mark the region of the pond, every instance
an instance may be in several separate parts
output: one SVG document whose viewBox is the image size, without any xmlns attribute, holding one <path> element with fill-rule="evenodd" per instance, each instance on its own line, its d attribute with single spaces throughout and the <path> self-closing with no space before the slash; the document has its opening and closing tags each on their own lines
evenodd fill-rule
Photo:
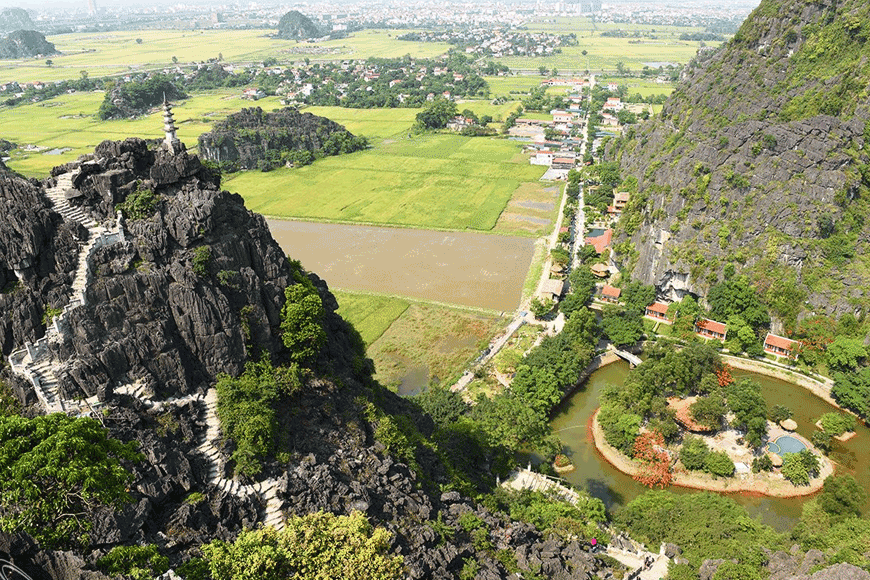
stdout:
<svg viewBox="0 0 870 580">
<path fill-rule="evenodd" d="M 515 310 L 520 302 L 523 286 L 534 252 L 534 240 L 530 238 L 463 232 L 445 232 L 428 230 L 277 220 L 268 220 L 272 234 L 287 254 L 302 263 L 305 268 L 316 273 L 332 287 L 350 290 L 378 292 L 507 312 Z"/>
<path fill-rule="evenodd" d="M 648 489 L 613 467 L 598 454 L 592 441 L 587 436 L 587 423 L 595 409 L 599 406 L 599 398 L 606 384 L 621 384 L 628 372 L 628 364 L 622 361 L 597 370 L 580 390 L 574 393 L 558 410 L 551 422 L 551 429 L 560 437 L 577 469 L 563 477 L 572 483 L 588 490 L 593 495 L 601 499 L 609 509 L 624 505 Z M 779 380 L 747 372 L 734 370 L 734 379 L 749 377 L 760 383 L 768 406 L 781 403 L 793 411 L 799 434 L 809 439 L 815 429 L 814 423 L 821 415 L 835 409 L 803 388 Z M 836 474 L 851 473 L 866 490 L 870 484 L 870 429 L 860 424 L 855 437 L 846 442 L 834 442 L 830 457 L 837 465 Z M 730 494 L 736 501 L 745 506 L 752 517 L 760 517 L 763 522 L 779 530 L 791 529 L 799 519 L 802 507 L 808 498 L 785 499 Z M 684 488 L 670 487 L 671 491 L 678 493 L 698 493 Z"/>
</svg>

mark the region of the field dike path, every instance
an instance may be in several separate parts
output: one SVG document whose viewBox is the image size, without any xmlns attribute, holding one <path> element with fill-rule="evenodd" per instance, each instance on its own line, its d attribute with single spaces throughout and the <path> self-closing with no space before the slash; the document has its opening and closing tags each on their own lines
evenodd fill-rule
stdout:
<svg viewBox="0 0 870 580">
<path fill-rule="evenodd" d="M 84 400 L 65 399 L 59 390 L 56 374 L 67 361 L 60 361 L 54 358 L 49 348 L 49 342 L 58 340 L 70 332 L 68 317 L 70 312 L 86 303 L 86 289 L 90 278 L 89 257 L 96 248 L 124 241 L 124 232 L 118 221 L 110 229 L 100 225 L 80 208 L 72 206 L 64 194 L 72 188 L 73 172 L 57 176 L 55 186 L 46 190 L 46 195 L 52 202 L 55 210 L 67 220 L 78 222 L 89 231 L 87 242 L 79 242 L 78 266 L 73 276 L 72 291 L 67 306 L 48 326 L 45 336 L 34 343 L 26 343 L 24 348 L 8 355 L 12 370 L 28 379 L 34 387 L 37 397 L 47 413 L 66 413 L 72 415 L 89 415 L 102 419 L 95 409 L 101 405 L 95 396 Z M 141 380 L 115 388 L 115 393 L 129 395 L 138 399 L 151 409 L 158 410 L 171 406 L 178 406 L 193 402 L 203 402 L 205 406 L 206 434 L 197 449 L 210 464 L 208 483 L 240 497 L 256 494 L 265 502 L 265 525 L 281 530 L 286 526 L 281 509 L 281 501 L 277 496 L 278 481 L 272 478 L 250 485 L 245 485 L 234 479 L 223 477 L 224 463 L 217 445 L 220 441 L 220 424 L 216 413 L 217 393 L 213 387 L 205 395 L 197 394 L 155 402 Z"/>
</svg>

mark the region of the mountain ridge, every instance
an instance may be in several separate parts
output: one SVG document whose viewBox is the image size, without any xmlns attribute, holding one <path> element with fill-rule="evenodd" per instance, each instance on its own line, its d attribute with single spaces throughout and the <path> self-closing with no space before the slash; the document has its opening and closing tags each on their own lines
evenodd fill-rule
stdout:
<svg viewBox="0 0 870 580">
<path fill-rule="evenodd" d="M 658 117 L 608 144 L 608 159 L 618 160 L 633 198 L 617 228 L 618 260 L 641 282 L 656 284 L 663 296 L 675 300 L 688 293 L 703 297 L 729 263 L 751 275 L 761 291 L 789 294 L 800 306 L 775 308 L 775 328 L 794 321 L 801 310 L 839 314 L 867 310 L 870 302 L 862 288 L 870 284 L 867 266 L 860 258 L 870 249 L 870 232 L 865 225 L 870 169 L 870 108 L 866 100 L 866 85 L 870 80 L 869 7 L 859 2 L 805 2 L 801 0 L 763 0 L 731 41 L 718 50 L 701 53 L 687 66 L 684 77 Z"/>
</svg>

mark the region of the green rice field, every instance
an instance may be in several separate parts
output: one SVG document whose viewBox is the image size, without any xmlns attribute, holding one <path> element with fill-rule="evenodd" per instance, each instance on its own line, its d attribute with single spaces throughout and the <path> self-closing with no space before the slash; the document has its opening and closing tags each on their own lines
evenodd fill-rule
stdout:
<svg viewBox="0 0 870 580">
<path fill-rule="evenodd" d="M 338 313 L 355 327 L 365 341 L 368 356 L 374 361 L 378 380 L 393 390 L 416 392 L 432 384 L 444 386 L 451 384 L 460 376 L 468 364 L 479 355 L 480 351 L 503 327 L 505 320 L 495 315 L 397 297 L 337 290 L 332 290 L 339 303 Z"/>
<path fill-rule="evenodd" d="M 555 67 L 561 71 L 584 71 L 587 67 L 593 71 L 615 71 L 617 63 L 621 61 L 631 70 L 638 71 L 648 62 L 667 62 L 685 64 L 694 56 L 700 46 L 700 42 L 682 41 L 678 37 L 685 32 L 698 32 L 702 28 L 614 23 L 595 23 L 584 17 L 562 17 L 533 21 L 527 24 L 527 30 L 564 34 L 575 33 L 578 38 L 578 46 L 562 47 L 562 53 L 543 58 L 531 57 L 505 57 L 496 61 L 513 69 L 535 70 L 540 66 Z M 646 35 L 639 38 L 618 38 L 601 36 L 602 32 L 613 30 L 636 31 L 656 36 L 655 40 Z M 707 42 L 707 46 L 718 46 L 717 42 Z"/>
<path fill-rule="evenodd" d="M 408 137 L 403 133 L 394 139 L 386 139 L 375 148 L 353 154 L 321 159 L 311 166 L 294 169 L 279 169 L 268 173 L 244 172 L 227 178 L 224 186 L 243 195 L 249 208 L 265 215 L 323 221 L 352 222 L 454 230 L 492 230 L 509 200 L 522 183 L 539 180 L 545 169 L 529 165 L 527 159 L 516 157 L 520 147 L 515 142 L 499 139 L 462 137 L 457 135 L 439 134 Z"/>
<path fill-rule="evenodd" d="M 158 111 L 146 116 L 132 120 L 101 121 L 95 115 L 103 99 L 103 91 L 63 95 L 51 100 L 8 109 L 0 110 L 1 138 L 17 143 L 19 147 L 8 164 L 13 169 L 30 177 L 46 177 L 52 167 L 71 161 L 83 154 L 92 152 L 95 146 L 105 139 L 119 140 L 128 137 L 154 138 L 163 136 L 162 113 Z M 240 98 L 241 89 L 230 89 L 217 92 L 200 94 L 178 104 L 174 110 L 179 138 L 194 150 L 199 135 L 210 130 L 211 123 L 245 107 L 255 106 L 251 101 Z M 270 97 L 259 101 L 255 104 L 267 110 L 280 107 L 278 98 Z M 29 145 L 31 150 L 24 150 Z"/>
<path fill-rule="evenodd" d="M 445 43 L 420 43 L 400 41 L 394 38 L 406 31 L 400 30 L 367 30 L 351 34 L 348 38 L 312 44 L 270 38 L 272 30 L 140 30 L 56 35 L 46 37 L 63 54 L 51 57 L 54 66 L 48 67 L 43 59 L 0 60 L 0 82 L 50 81 L 79 78 L 81 70 L 86 70 L 91 77 L 100 77 L 160 68 L 174 67 L 172 56 L 182 65 L 222 57 L 224 62 L 245 63 L 261 61 L 267 57 L 275 57 L 282 63 L 301 61 L 306 58 L 313 60 L 330 60 L 347 58 L 364 59 L 374 56 L 383 57 L 398 57 L 408 54 L 417 57 L 432 57 L 445 53 L 450 46 Z"/>
<path fill-rule="evenodd" d="M 360 334 L 367 347 L 378 339 L 409 307 L 410 302 L 401 298 L 363 293 L 357 293 L 338 290 L 332 290 L 339 303 L 338 314 L 353 325 Z"/>
</svg>

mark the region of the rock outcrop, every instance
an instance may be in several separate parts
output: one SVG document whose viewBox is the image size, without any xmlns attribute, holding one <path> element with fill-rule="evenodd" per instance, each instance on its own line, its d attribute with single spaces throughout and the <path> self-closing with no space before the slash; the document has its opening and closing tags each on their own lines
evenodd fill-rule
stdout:
<svg viewBox="0 0 870 580">
<path fill-rule="evenodd" d="M 44 34 L 33 30 L 18 30 L 8 34 L 5 38 L 0 39 L 0 59 L 18 59 L 39 56 L 45 57 L 54 55 L 58 53 L 53 43 L 47 41 Z"/>
<path fill-rule="evenodd" d="M 223 121 L 216 123 L 213 130 L 199 136 L 199 150 L 204 159 L 242 169 L 270 169 L 297 158 L 292 152 L 307 152 L 309 162 L 317 155 L 328 155 L 351 152 L 366 147 L 366 141 L 351 134 L 341 125 L 329 119 L 308 113 L 301 113 L 294 106 L 268 113 L 257 107 L 243 109 L 238 113 L 230 115 Z"/>
<path fill-rule="evenodd" d="M 4 353 L 46 333 L 41 317 L 52 296 L 69 297 L 82 230 L 71 225 L 69 204 L 93 223 L 115 223 L 119 206 L 129 212 L 133 199 L 140 210 L 119 221 L 125 235 L 89 253 L 84 303 L 67 313 L 66 327 L 48 342 L 63 398 L 94 401 L 97 416 L 115 439 L 137 442 L 145 459 L 133 465 L 132 503 L 120 511 L 101 510 L 93 515 L 92 552 L 85 554 L 44 550 L 24 536 L 0 534 L 0 550 L 33 578 L 104 578 L 95 567 L 96 558 L 117 545 L 156 544 L 175 567 L 198 553 L 199 545 L 217 539 L 232 540 L 242 528 L 321 509 L 344 515 L 357 510 L 392 533 L 391 553 L 404 555 L 408 578 L 455 578 L 470 558 L 480 563 L 478 578 L 509 578 L 506 560 L 464 531 L 458 519 L 470 511 L 487 527 L 486 542 L 521 566 L 557 578 L 604 574 L 606 566 L 575 541 L 545 537 L 532 527 L 490 512 L 457 492 L 441 493 L 440 486 L 450 481 L 448 469 L 435 454 L 423 454 L 415 470 L 392 455 L 375 437 L 376 420 L 369 415 L 371 403 L 387 416 L 401 416 L 427 438 L 434 426 L 416 405 L 374 384 L 359 336 L 335 313 L 338 305 L 325 283 L 312 274 L 309 278 L 324 304 L 327 341 L 298 394 L 283 397 L 275 410 L 284 453 L 267 457 L 257 478 L 226 484 L 225 473 L 215 474 L 215 453 L 222 471 L 234 448 L 234 442 L 218 438 L 214 445 L 204 443 L 214 431 L 213 384 L 218 373 L 239 374 L 246 361 L 269 353 L 276 362 L 287 356 L 279 332 L 285 288 L 298 282 L 297 274 L 269 232 L 262 217 L 245 210 L 241 197 L 219 189 L 220 177 L 183 150 L 152 149 L 141 139 L 102 142 L 92 154 L 55 169 L 44 183 L 28 181 L 5 170 L 0 177 L 0 209 L 13 218 L 0 221 L 0 273 L 15 287 L 0 297 L 13 320 L 1 322 Z M 13 385 L 21 403 L 35 403 L 32 390 L 6 367 L 0 378 Z M 64 188 L 64 214 L 44 194 L 50 188 L 54 197 Z M 441 536 L 430 523 L 437 518 L 455 533 Z M 197 249 L 208 246 L 208 260 L 193 267 Z M 239 491 L 270 481 L 267 493 Z"/>
<path fill-rule="evenodd" d="M 166 75 L 158 74 L 128 82 L 117 82 L 108 90 L 98 111 L 98 117 L 103 120 L 114 119 L 124 119 L 144 115 L 153 107 L 160 105 L 167 99 L 171 101 L 186 98 L 186 94 L 180 89 Z"/>
<path fill-rule="evenodd" d="M 806 3 L 800 0 L 764 0 L 745 22 L 736 36 L 720 50 L 703 52 L 687 66 L 685 76 L 659 116 L 609 145 L 609 157 L 620 162 L 624 176 L 637 178 L 637 188 L 619 226 L 618 241 L 632 240 L 637 253 L 619 258 L 632 269 L 633 278 L 658 286 L 664 295 L 677 299 L 686 292 L 703 296 L 729 262 L 751 274 L 760 287 L 806 296 L 808 311 L 838 313 L 866 310 L 870 305 L 864 289 L 870 282 L 864 260 L 870 241 L 867 198 L 870 185 L 870 107 L 861 92 L 870 80 L 870 73 L 864 63 L 870 54 L 870 13 L 866 3 L 855 0 Z"/>
<path fill-rule="evenodd" d="M 279 22 L 277 31 L 274 37 L 278 38 L 294 40 L 302 40 L 321 36 L 322 34 L 318 26 L 308 17 L 296 10 L 292 10 L 284 15 Z"/>
</svg>

